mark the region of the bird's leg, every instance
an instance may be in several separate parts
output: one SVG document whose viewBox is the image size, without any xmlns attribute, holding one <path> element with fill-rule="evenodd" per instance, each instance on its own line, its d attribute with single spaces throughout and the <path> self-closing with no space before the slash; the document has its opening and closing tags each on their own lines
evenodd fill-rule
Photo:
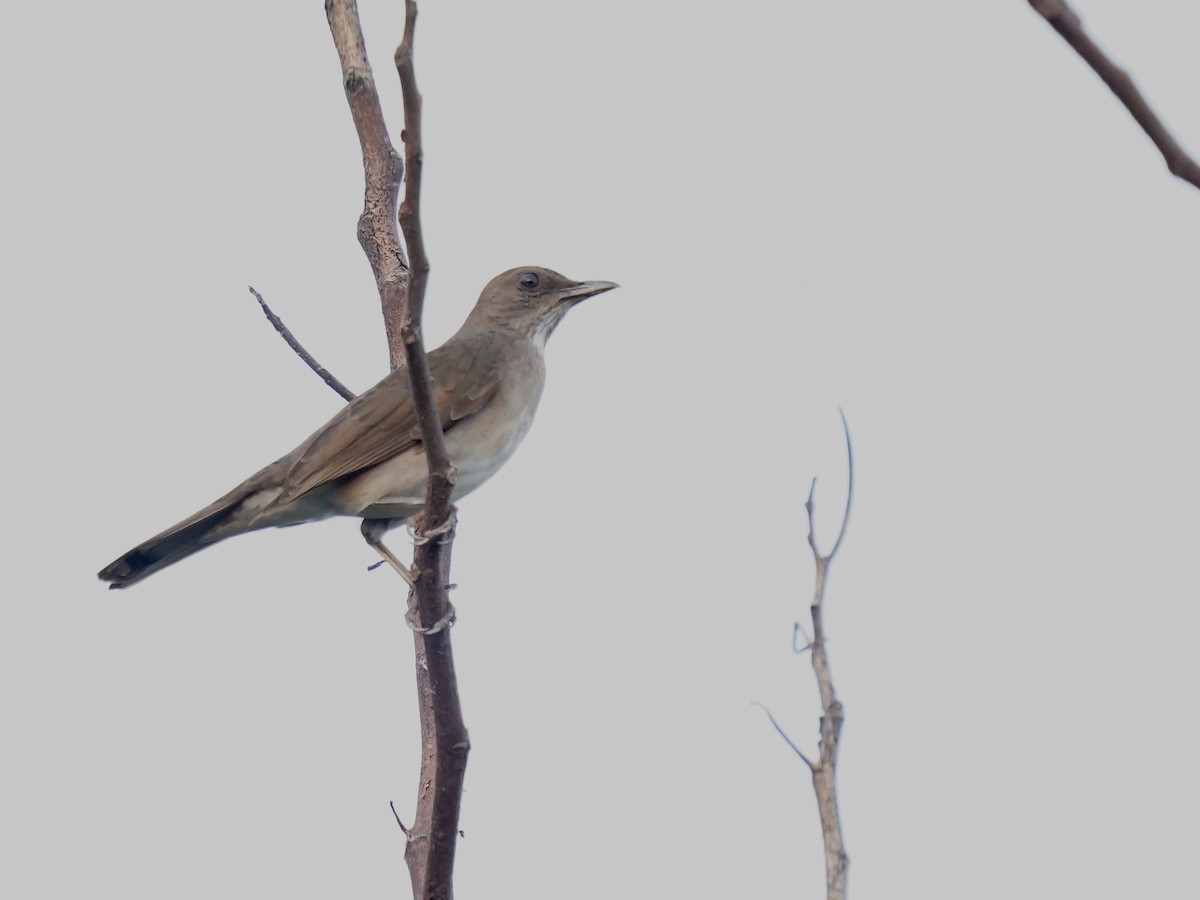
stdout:
<svg viewBox="0 0 1200 900">
<path fill-rule="evenodd" d="M 405 617 L 410 629 L 416 632 L 429 635 L 435 634 L 456 622 L 456 611 L 454 605 L 447 599 L 446 610 L 439 620 L 431 626 L 423 627 L 416 623 L 417 611 L 412 605 Z M 409 527 L 415 547 L 420 547 L 429 543 L 433 540 L 452 532 L 457 524 L 457 515 L 456 508 L 451 506 L 446 521 L 431 529 L 418 531 Z M 454 585 L 446 585 L 446 591 L 452 589 Z"/>
<path fill-rule="evenodd" d="M 380 554 L 384 561 L 388 562 L 402 578 L 410 588 L 415 588 L 415 583 L 410 569 L 401 562 L 386 546 L 382 540 L 383 534 L 387 531 L 390 520 L 384 519 L 363 519 L 360 530 L 363 536 L 370 547 Z"/>
<path fill-rule="evenodd" d="M 456 611 L 452 603 L 447 602 L 446 611 L 438 621 L 429 627 L 424 627 L 418 624 L 418 612 L 415 602 L 415 581 L 409 568 L 403 565 L 383 543 L 382 536 L 388 529 L 392 520 L 382 519 L 364 519 L 360 529 L 367 543 L 389 563 L 405 581 L 410 588 L 409 605 L 405 615 L 405 621 L 409 628 L 415 632 L 428 635 L 436 634 L 455 622 L 456 618 Z M 425 543 L 432 538 L 450 531 L 454 526 L 456 519 L 452 509 L 450 518 L 446 522 L 429 532 L 418 536 L 414 534 L 414 542 Z"/>
</svg>

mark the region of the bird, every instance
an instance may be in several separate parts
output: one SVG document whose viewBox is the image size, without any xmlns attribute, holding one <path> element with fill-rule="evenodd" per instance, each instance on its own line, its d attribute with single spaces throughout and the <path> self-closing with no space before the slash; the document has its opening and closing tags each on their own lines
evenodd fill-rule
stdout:
<svg viewBox="0 0 1200 900">
<path fill-rule="evenodd" d="M 295 525 L 341 515 L 363 518 L 362 532 L 368 543 L 403 574 L 404 570 L 381 542 L 386 529 L 412 519 L 422 511 L 428 474 L 406 366 L 400 366 L 353 400 L 292 451 L 268 465 L 211 504 L 124 553 L 97 574 L 112 589 L 124 589 L 215 543 L 257 529 Z M 457 501 L 490 479 L 515 451 L 532 424 L 545 383 L 544 350 L 548 339 L 569 309 L 581 301 L 619 286 L 609 281 L 574 281 L 543 267 L 519 267 L 496 276 L 486 286 L 459 331 L 427 356 L 434 394 L 450 460 L 458 472 L 451 499 Z"/>
</svg>

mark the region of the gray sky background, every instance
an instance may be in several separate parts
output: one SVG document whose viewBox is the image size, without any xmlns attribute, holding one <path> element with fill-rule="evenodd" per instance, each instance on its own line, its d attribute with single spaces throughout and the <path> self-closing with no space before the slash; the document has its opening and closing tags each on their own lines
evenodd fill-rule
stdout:
<svg viewBox="0 0 1200 900">
<path fill-rule="evenodd" d="M 830 650 L 847 715 L 840 777 L 855 896 L 948 898 L 1180 896 L 1196 879 L 1198 597 L 1197 251 L 1200 193 L 1177 181 L 1111 94 L 1023 2 L 900 4 L 424 2 L 418 36 L 418 73 L 426 104 L 426 232 L 433 264 L 427 330 L 432 345 L 449 335 L 494 273 L 529 263 L 624 286 L 575 310 L 549 344 L 550 380 L 533 433 L 499 477 L 464 502 L 455 559 L 457 663 L 472 742 L 457 881 L 460 897 L 823 897 L 820 837 L 807 773 L 750 702 L 766 702 L 801 745 L 814 748 L 818 710 L 807 659 L 790 653 L 792 621 L 806 616 L 812 576 L 801 503 L 815 475 L 824 540 L 832 540 L 846 484 L 838 405 L 853 427 L 860 481 L 851 530 L 829 585 Z M 125 593 L 105 593 L 93 574 L 118 553 L 199 507 L 299 442 L 340 404 L 276 337 L 245 288 L 253 283 L 322 362 L 358 391 L 385 374 L 386 354 L 373 284 L 353 233 L 362 198 L 359 156 L 321 3 L 73 3 L 17 7 L 2 38 L 7 135 L 2 180 L 8 326 L 2 330 L 9 483 L 1 661 L 5 723 L 2 894 L 13 897 L 406 897 L 403 844 L 386 801 L 412 819 L 418 752 L 410 643 L 397 579 L 373 562 L 351 519 L 249 536 L 209 550 Z M 1200 147 L 1196 4 L 1079 2 L 1087 22 L 1187 144 Z M 389 58 L 400 35 L 400 3 L 363 2 L 369 47 L 398 141 L 400 98 Z"/>
</svg>

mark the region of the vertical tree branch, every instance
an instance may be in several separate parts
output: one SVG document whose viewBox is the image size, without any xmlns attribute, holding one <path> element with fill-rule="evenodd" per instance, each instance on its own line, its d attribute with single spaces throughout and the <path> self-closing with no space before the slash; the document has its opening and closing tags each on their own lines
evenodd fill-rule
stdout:
<svg viewBox="0 0 1200 900">
<path fill-rule="evenodd" d="M 407 309 L 401 332 L 430 474 L 414 555 L 416 605 L 419 623 L 428 629 L 449 614 L 448 588 L 455 518 L 450 496 L 458 473 L 449 459 L 434 400 L 421 329 L 425 287 L 429 269 L 420 222 L 420 192 L 423 153 L 421 143 L 421 99 L 416 84 L 412 52 L 417 9 L 415 0 L 405 0 L 405 32 L 394 56 L 404 99 L 405 196 L 398 215 L 412 260 Z M 453 868 L 469 740 L 461 711 L 448 627 L 433 633 L 414 632 L 422 740 L 422 757 L 417 815 L 406 852 L 415 898 L 451 898 Z M 436 540 L 421 539 L 420 532 L 436 534 Z"/>
<path fill-rule="evenodd" d="M 836 773 L 840 736 L 844 719 L 843 707 L 835 692 L 826 643 L 823 608 L 829 566 L 840 548 L 847 529 L 853 496 L 854 470 L 852 446 L 847 423 L 843 414 L 842 420 L 845 433 L 849 475 L 845 511 L 832 551 L 822 556 L 816 543 L 814 517 L 815 478 L 805 505 L 809 525 L 808 542 L 813 553 L 816 566 L 814 594 L 810 609 L 813 631 L 810 647 L 812 664 L 818 685 L 822 708 L 818 759 L 810 767 L 824 839 L 828 900 L 845 900 L 847 894 L 848 856 L 845 849 L 837 798 Z"/>
<path fill-rule="evenodd" d="M 845 849 L 836 789 L 836 773 L 840 736 L 844 719 L 844 711 L 834 689 L 823 618 L 823 607 L 829 566 L 840 548 L 847 531 L 854 490 L 854 459 L 848 426 L 843 412 L 841 416 L 845 435 L 849 474 L 846 503 L 840 528 L 833 547 L 828 554 L 821 554 L 816 543 L 814 517 L 814 496 L 816 480 L 812 482 L 805 505 L 808 521 L 808 542 L 814 556 L 816 570 L 814 595 L 810 608 L 814 635 L 803 648 L 797 644 L 796 637 L 804 631 L 799 622 L 794 623 L 793 648 L 796 653 L 810 651 L 822 706 L 818 755 L 815 761 L 791 739 L 766 706 L 759 703 L 772 725 L 787 744 L 809 768 L 816 796 L 823 837 L 828 900 L 846 900 L 849 859 Z"/>
<path fill-rule="evenodd" d="M 404 129 L 401 136 L 404 144 L 405 192 L 399 211 L 399 220 L 411 259 L 410 284 L 408 293 L 410 314 L 419 323 L 423 309 L 425 289 L 430 266 L 426 253 L 420 219 L 420 207 L 423 160 L 421 125 L 422 99 L 416 85 L 413 57 L 413 42 L 417 9 L 414 0 L 406 0 L 404 34 L 394 56 L 394 61 L 401 83 L 404 113 Z"/>
<path fill-rule="evenodd" d="M 354 0 L 326 0 L 327 16 L 341 62 L 345 91 L 362 147 L 365 182 L 364 209 L 357 232 L 374 273 L 381 300 L 393 366 L 406 365 L 429 471 L 425 506 L 419 522 L 414 559 L 414 587 L 409 598 L 416 613 L 415 647 L 422 753 L 417 809 L 405 853 L 416 898 L 453 898 L 452 878 L 463 783 L 469 743 L 461 712 L 448 628 L 441 627 L 451 613 L 447 595 L 454 524 L 451 496 L 457 474 L 448 457 L 422 339 L 421 320 L 426 277 L 429 270 L 419 220 L 421 159 L 420 105 L 412 59 L 416 4 L 406 0 L 405 30 L 395 58 L 405 103 L 404 143 L 408 167 L 402 166 L 389 138 L 367 57 Z M 410 273 L 399 242 L 397 224 L 401 221 L 414 264 Z M 396 209 L 401 171 L 406 185 L 404 207 Z"/>
<path fill-rule="evenodd" d="M 370 264 L 380 296 L 392 368 L 398 366 L 404 357 L 401 327 L 406 305 L 408 266 L 399 238 L 396 214 L 398 194 L 403 174 L 403 165 L 391 142 L 368 58 L 355 0 L 326 0 L 326 12 L 341 66 L 344 89 L 362 150 L 365 182 L 364 209 L 358 223 L 358 238 Z"/>
</svg>

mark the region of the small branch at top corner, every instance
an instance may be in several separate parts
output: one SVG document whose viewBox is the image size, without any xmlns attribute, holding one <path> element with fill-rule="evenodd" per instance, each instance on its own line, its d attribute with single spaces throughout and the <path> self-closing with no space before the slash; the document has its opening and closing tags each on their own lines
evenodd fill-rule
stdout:
<svg viewBox="0 0 1200 900">
<path fill-rule="evenodd" d="M 1065 0 L 1028 0 L 1030 5 L 1096 73 L 1128 111 L 1161 154 L 1170 174 L 1200 189 L 1200 165 L 1182 147 L 1151 107 L 1128 73 L 1114 62 L 1087 33 L 1080 18 Z"/>
</svg>

